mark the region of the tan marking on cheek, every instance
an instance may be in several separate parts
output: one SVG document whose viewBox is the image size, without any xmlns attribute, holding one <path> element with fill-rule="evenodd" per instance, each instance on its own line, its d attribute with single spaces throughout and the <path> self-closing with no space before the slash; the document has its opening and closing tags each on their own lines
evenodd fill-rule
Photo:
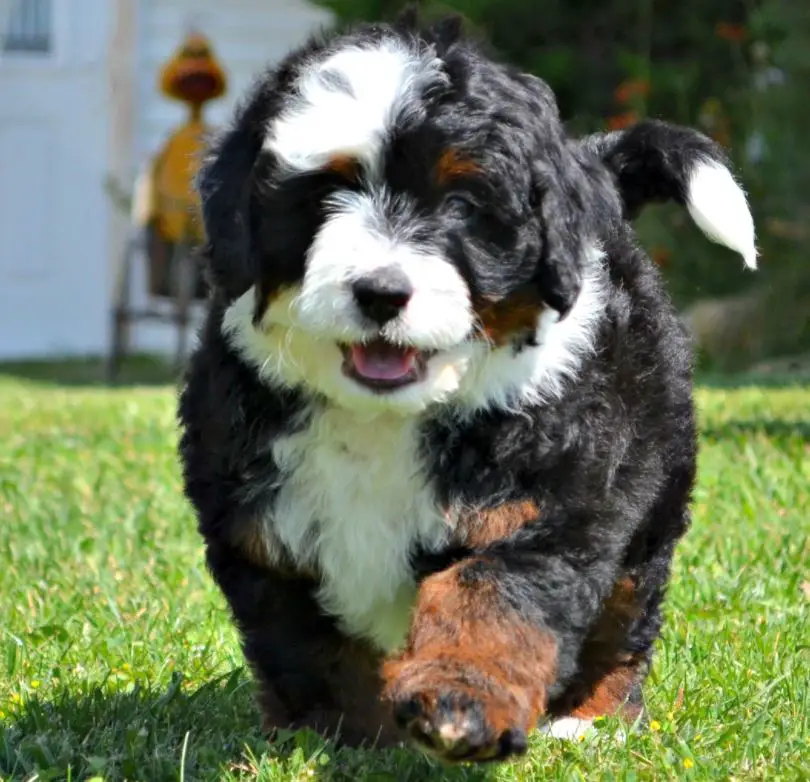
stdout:
<svg viewBox="0 0 810 782">
<path fill-rule="evenodd" d="M 444 186 L 456 179 L 473 175 L 479 172 L 480 168 L 475 162 L 464 158 L 454 149 L 448 149 L 440 158 L 437 163 L 435 171 L 436 179 L 439 185 Z"/>
<path fill-rule="evenodd" d="M 474 308 L 478 316 L 481 327 L 488 338 L 496 345 L 501 346 L 508 343 L 512 338 L 522 333 L 536 330 L 539 318 L 546 306 L 537 293 L 528 290 L 516 293 L 498 302 L 477 304 Z"/>
<path fill-rule="evenodd" d="M 324 168 L 325 171 L 339 175 L 349 181 L 354 181 L 358 178 L 359 172 L 359 164 L 356 158 L 349 155 L 334 155 L 328 162 Z"/>
<path fill-rule="evenodd" d="M 525 526 L 537 520 L 540 514 L 540 510 L 536 503 L 531 500 L 525 500 L 517 502 L 506 503 L 495 508 L 475 512 L 464 520 L 464 534 L 466 544 L 472 546 L 485 546 L 507 537 Z"/>
</svg>

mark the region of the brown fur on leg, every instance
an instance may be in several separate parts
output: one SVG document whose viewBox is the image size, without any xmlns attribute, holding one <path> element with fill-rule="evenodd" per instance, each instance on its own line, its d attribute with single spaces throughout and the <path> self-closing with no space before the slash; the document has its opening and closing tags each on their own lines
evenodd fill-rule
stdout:
<svg viewBox="0 0 810 782">
<path fill-rule="evenodd" d="M 476 511 L 463 516 L 456 533 L 465 546 L 472 547 L 484 547 L 507 537 L 529 524 L 536 522 L 540 516 L 540 507 L 531 499 L 504 503 L 495 507 Z"/>
<path fill-rule="evenodd" d="M 384 696 L 393 703 L 395 715 L 413 739 L 445 760 L 496 760 L 525 751 L 528 734 L 546 707 L 546 689 L 555 677 L 557 648 L 553 636 L 542 628 L 529 623 L 501 600 L 494 583 L 485 577 L 482 560 L 466 561 L 425 580 L 418 596 L 409 641 L 403 654 L 383 665 Z"/>
<path fill-rule="evenodd" d="M 583 646 L 580 656 L 580 672 L 564 693 L 549 706 L 549 711 L 554 717 L 570 716 L 586 719 L 619 714 L 629 720 L 637 719 L 642 710 L 641 704 L 631 702 L 631 695 L 646 673 L 646 658 L 626 652 L 622 646 L 632 622 L 640 615 L 635 583 L 630 577 L 626 576 L 619 579 L 605 604 L 600 618 Z"/>
<path fill-rule="evenodd" d="M 635 720 L 642 712 L 641 704 L 629 702 L 634 688 L 644 671 L 644 662 L 630 657 L 626 663 L 619 662 L 614 669 L 606 673 L 592 688 L 588 696 L 571 712 L 571 716 L 583 719 L 592 719 L 602 716 L 619 714 L 629 720 Z"/>
</svg>

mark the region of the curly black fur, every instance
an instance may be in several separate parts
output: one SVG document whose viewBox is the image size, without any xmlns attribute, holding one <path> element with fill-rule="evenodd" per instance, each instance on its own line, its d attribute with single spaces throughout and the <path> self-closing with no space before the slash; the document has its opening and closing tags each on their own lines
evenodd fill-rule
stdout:
<svg viewBox="0 0 810 782">
<path fill-rule="evenodd" d="M 272 295 L 302 281 L 310 244 L 328 215 L 328 197 L 341 190 L 360 194 L 369 184 L 361 177 L 349 182 L 325 168 L 291 174 L 263 145 L 269 125 L 287 108 L 297 79 L 318 61 L 349 46 L 395 39 L 417 52 L 435 50 L 448 80 L 426 80 L 420 93 L 410 96 L 383 147 L 384 183 L 397 197 L 386 204 L 384 218 L 392 236 L 433 244 L 465 281 L 473 302 L 502 302 L 528 288 L 536 298 L 538 317 L 548 307 L 569 318 L 589 274 L 601 290 L 599 313 L 575 369 L 560 378 L 560 392 L 510 396 L 507 403 L 463 409 L 450 397 L 415 416 L 418 464 L 402 465 L 403 474 L 420 469 L 438 508 L 458 513 L 454 529 L 440 547 L 414 537 L 410 555 L 412 588 L 452 572 L 461 590 L 481 591 L 513 623 L 547 633 L 556 649 L 553 673 L 544 685 L 544 711 L 553 717 L 574 713 L 595 694 L 601 676 L 631 659 L 635 673 L 623 697 L 635 701 L 660 630 L 662 606 L 674 548 L 687 527 L 697 453 L 689 341 L 654 266 L 636 244 L 629 220 L 652 199 L 688 202 L 690 174 L 699 162 L 726 164 L 721 149 L 694 131 L 650 121 L 623 132 L 579 140 L 566 137 L 550 90 L 541 80 L 495 63 L 455 36 L 452 25 L 435 34 L 376 25 L 312 41 L 262 77 L 213 151 L 200 181 L 209 245 L 210 311 L 180 399 L 181 453 L 187 495 L 196 511 L 211 571 L 230 605 L 258 679 L 267 726 L 310 724 L 331 731 L 340 721 L 346 741 L 372 740 L 379 729 L 396 741 L 398 734 L 378 696 L 383 684 L 378 666 L 388 653 L 362 634 L 350 632 L 321 602 L 322 573 L 318 558 L 297 559 L 275 527 L 279 495 L 294 473 L 279 465 L 274 444 L 307 426 L 334 402 L 304 382 L 275 382 L 242 355 L 222 328 L 225 314 L 239 297 L 254 291 L 253 325 L 258 328 Z M 525 749 L 523 725 L 494 736 L 487 726 L 488 703 L 481 701 L 464 749 L 446 749 L 414 728 L 412 735 L 448 758 L 492 759 Z M 537 508 L 536 517 L 487 537 L 469 535 L 472 515 L 517 504 Z M 430 172 L 450 146 L 475 161 L 475 173 L 449 190 L 436 187 Z M 632 585 L 631 619 L 612 618 L 611 593 L 623 581 Z M 536 335 L 512 334 L 515 355 L 534 349 Z M 396 712 L 424 716 L 412 695 Z M 605 260 L 596 263 L 589 249 L 599 245 Z M 352 655 L 370 660 L 360 673 Z M 334 89 L 351 91 L 352 85 L 335 80 Z M 605 641 L 605 624 L 614 627 L 610 642 Z M 485 743 L 502 747 L 481 755 Z"/>
</svg>

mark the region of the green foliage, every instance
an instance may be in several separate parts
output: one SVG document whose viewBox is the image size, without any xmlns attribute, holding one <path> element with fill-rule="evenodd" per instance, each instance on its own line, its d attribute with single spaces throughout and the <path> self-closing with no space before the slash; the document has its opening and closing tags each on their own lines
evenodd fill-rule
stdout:
<svg viewBox="0 0 810 782">
<path fill-rule="evenodd" d="M 132 387 L 109 391 L 81 386 L 83 376 L 94 383 L 99 369 L 84 363 L 50 368 L 71 386 L 28 379 L 48 376 L 43 365 L 0 369 L 0 780 L 250 780 L 280 782 L 311 779 L 378 782 L 580 780 L 804 780 L 810 744 L 810 691 L 807 620 L 810 603 L 810 511 L 807 413 L 810 389 L 776 387 L 703 390 L 700 395 L 703 448 L 693 527 L 676 556 L 664 635 L 646 691 L 652 726 L 618 745 L 614 720 L 601 722 L 594 739 L 572 745 L 535 738 L 527 759 L 496 769 L 443 770 L 413 752 L 338 751 L 308 733 L 288 735 L 271 745 L 261 737 L 251 684 L 226 607 L 207 573 L 193 517 L 183 497 L 175 452 L 174 391 L 171 387 Z"/>
<path fill-rule="evenodd" d="M 744 18 L 739 0 L 655 4 L 650 0 L 544 0 L 446 0 L 421 3 L 426 18 L 457 11 L 482 33 L 503 57 L 546 78 L 556 92 L 563 116 L 580 129 L 598 129 L 606 118 L 628 110 L 666 116 L 677 121 L 694 121 L 697 108 L 709 97 L 745 83 L 747 67 L 740 42 L 732 39 L 740 35 Z M 408 3 L 397 0 L 322 0 L 322 4 L 347 21 L 391 19 Z M 630 102 L 615 93 L 627 82 L 645 82 L 647 86 Z M 701 59 L 696 61 L 695 51 L 701 51 Z M 717 24 L 725 24 L 718 35 Z"/>
<path fill-rule="evenodd" d="M 810 79 L 810 8 L 806 0 L 689 0 L 667 3 L 639 0 L 428 0 L 421 4 L 425 18 L 456 11 L 505 58 L 545 78 L 557 93 L 562 115 L 574 133 L 621 127 L 644 117 L 656 117 L 698 127 L 728 147 L 750 197 L 758 228 L 762 270 L 755 275 L 742 272 L 737 258 L 723 248 L 707 242 L 681 209 L 670 206 L 650 209 L 638 222 L 641 241 L 662 266 L 675 301 L 684 306 L 699 298 L 736 294 L 755 287 L 761 290 L 767 317 L 756 353 L 739 357 L 743 363 L 773 352 L 793 352 L 810 346 L 810 195 L 810 104 L 804 96 Z M 391 19 L 407 4 L 403 0 L 319 0 L 344 21 Z"/>
</svg>

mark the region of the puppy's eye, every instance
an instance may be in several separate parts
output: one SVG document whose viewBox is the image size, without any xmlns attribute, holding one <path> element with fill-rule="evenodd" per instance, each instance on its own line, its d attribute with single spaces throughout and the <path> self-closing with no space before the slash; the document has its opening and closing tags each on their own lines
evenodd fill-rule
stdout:
<svg viewBox="0 0 810 782">
<path fill-rule="evenodd" d="M 446 208 L 452 213 L 460 218 L 465 219 L 471 217 L 477 207 L 474 202 L 468 197 L 457 193 L 446 195 L 444 202 Z"/>
</svg>

